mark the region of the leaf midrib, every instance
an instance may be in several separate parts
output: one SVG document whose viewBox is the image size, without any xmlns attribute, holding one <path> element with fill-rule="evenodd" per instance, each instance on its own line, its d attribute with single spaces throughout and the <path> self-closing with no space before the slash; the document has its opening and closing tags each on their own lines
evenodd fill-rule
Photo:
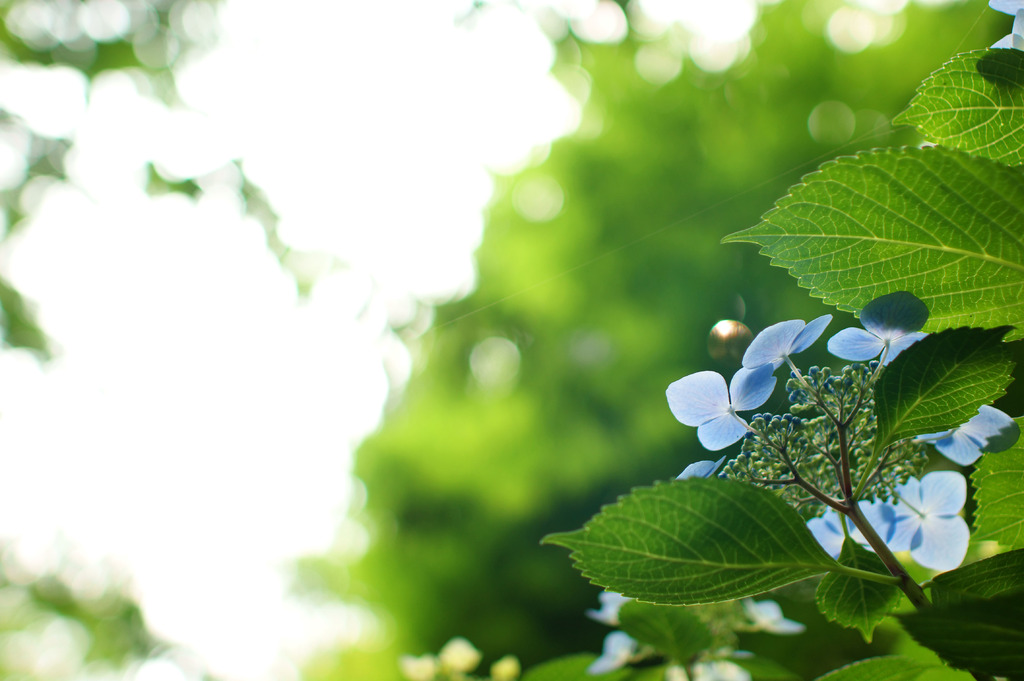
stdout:
<svg viewBox="0 0 1024 681">
<path fill-rule="evenodd" d="M 869 237 L 849 235 L 805 234 L 798 234 L 797 236 L 814 239 L 850 239 L 864 241 L 871 241 L 889 245 L 912 247 L 922 250 L 931 250 L 968 257 L 973 259 L 986 261 L 991 264 L 1016 270 L 1024 273 L 1024 263 L 1016 263 L 984 253 L 980 253 L 942 245 L 932 246 L 918 242 L 911 242 L 873 236 Z M 794 235 L 784 233 L 777 235 L 763 235 L 767 236 L 776 236 L 780 238 L 790 238 Z M 820 204 L 801 202 L 805 205 L 810 205 L 818 207 L 827 207 Z M 788 207 L 801 204 L 790 204 Z M 766 224 L 774 224 L 767 220 Z M 814 256 L 820 258 L 825 256 Z"/>
</svg>

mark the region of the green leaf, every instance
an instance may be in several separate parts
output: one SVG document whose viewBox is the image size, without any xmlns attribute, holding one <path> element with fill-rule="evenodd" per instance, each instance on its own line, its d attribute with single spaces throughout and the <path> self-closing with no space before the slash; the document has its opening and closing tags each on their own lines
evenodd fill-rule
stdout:
<svg viewBox="0 0 1024 681">
<path fill-rule="evenodd" d="M 991 403 L 1005 392 L 1014 365 L 1009 346 L 1000 340 L 1010 329 L 1003 327 L 995 329 L 960 328 L 930 335 L 911 346 L 890 363 L 877 382 L 874 391 L 877 420 L 875 451 L 897 440 L 917 435 L 942 431 L 960 426 L 976 414 L 979 406 Z"/>
<path fill-rule="evenodd" d="M 833 671 L 820 677 L 815 681 L 912 681 L 927 671 L 939 668 L 935 665 L 904 656 L 887 656 L 862 660 Z"/>
<path fill-rule="evenodd" d="M 799 681 L 800 677 L 770 658 L 751 654 L 732 657 L 729 661 L 744 669 L 751 674 L 753 681 Z"/>
<path fill-rule="evenodd" d="M 578 654 L 555 659 L 530 668 L 525 673 L 520 681 L 589 681 L 597 679 L 601 681 L 623 681 L 630 677 L 631 673 L 629 669 L 616 670 L 603 675 L 595 676 L 589 675 L 586 670 L 589 665 L 593 663 L 597 656 L 590 654 Z"/>
<path fill-rule="evenodd" d="M 923 82 L 907 109 L 894 119 L 895 124 L 915 125 L 927 140 L 990 158 L 1011 165 L 1018 165 L 1024 162 L 1024 51 L 998 49 L 974 51 L 955 56 Z"/>
<path fill-rule="evenodd" d="M 826 618 L 847 627 L 859 629 L 866 642 L 870 643 L 875 626 L 891 612 L 900 601 L 902 591 L 896 586 L 874 582 L 838 573 L 830 573 L 823 578 L 816 591 L 816 601 L 818 608 Z M 839 559 L 840 564 L 885 575 L 889 574 L 881 560 L 873 553 L 865 549 L 850 539 L 845 539 Z"/>
<path fill-rule="evenodd" d="M 949 605 L 966 600 L 976 600 L 996 597 L 1024 591 L 1024 550 L 1017 550 L 979 561 L 939 575 L 932 580 L 931 589 L 933 603 L 938 606 Z"/>
<path fill-rule="evenodd" d="M 621 629 L 638 641 L 650 645 L 674 660 L 684 662 L 712 645 L 713 638 L 706 624 L 694 613 L 681 606 L 660 606 L 634 602 L 625 603 L 620 610 L 619 616 Z"/>
<path fill-rule="evenodd" d="M 577 532 L 549 535 L 543 542 L 569 547 L 577 568 L 596 585 L 645 601 L 673 605 L 684 605 L 724 601 L 755 595 L 838 567 L 814 539 L 797 513 L 771 492 L 736 482 L 717 479 L 690 479 L 637 489 L 605 508 Z"/>
<path fill-rule="evenodd" d="M 1011 338 L 1024 337 L 1024 235 L 1024 172 L 995 162 L 940 147 L 877 150 L 830 161 L 790 190 L 755 226 L 728 236 L 722 241 L 759 243 L 762 253 L 771 257 L 773 264 L 784 267 L 815 295 L 842 309 L 856 312 L 877 296 L 898 291 L 912 292 L 926 304 L 931 314 L 924 331 L 934 331 L 966 325 L 983 327 L 1018 325 Z"/>
<path fill-rule="evenodd" d="M 977 462 L 975 470 L 971 477 L 975 492 L 974 496 L 977 504 L 974 520 L 975 530 L 974 539 L 993 540 L 1011 548 L 1024 548 L 1024 439 L 1006 451 L 986 454 Z M 1019 426 L 1024 427 L 1024 417 L 1015 419 Z"/>
<path fill-rule="evenodd" d="M 937 607 L 898 616 L 905 628 L 918 643 L 933 650 L 945 661 L 955 667 L 998 676 L 1018 675 L 1024 667 L 1024 591 L 994 599 L 962 601 L 949 606 Z"/>
</svg>

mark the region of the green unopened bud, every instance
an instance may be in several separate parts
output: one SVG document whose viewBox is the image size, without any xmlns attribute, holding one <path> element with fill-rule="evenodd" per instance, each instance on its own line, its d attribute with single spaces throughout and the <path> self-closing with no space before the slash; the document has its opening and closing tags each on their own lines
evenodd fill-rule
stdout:
<svg viewBox="0 0 1024 681">
<path fill-rule="evenodd" d="M 439 654 L 440 663 L 444 669 L 456 672 L 467 673 L 475 669 L 480 663 L 482 655 L 466 638 L 456 637 L 444 645 Z"/>
<path fill-rule="evenodd" d="M 490 671 L 492 681 L 515 681 L 519 676 L 521 672 L 521 666 L 519 661 L 514 655 L 506 655 L 492 664 Z"/>
<path fill-rule="evenodd" d="M 399 665 L 403 676 L 410 681 L 435 681 L 439 666 L 438 660 L 434 655 L 427 654 L 422 656 L 402 655 L 399 659 Z"/>
</svg>

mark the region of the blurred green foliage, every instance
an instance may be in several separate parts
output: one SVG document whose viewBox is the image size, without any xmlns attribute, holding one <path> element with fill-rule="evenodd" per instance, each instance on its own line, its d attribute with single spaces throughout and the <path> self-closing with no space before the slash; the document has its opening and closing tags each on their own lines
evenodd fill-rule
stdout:
<svg viewBox="0 0 1024 681">
<path fill-rule="evenodd" d="M 906 105 L 921 80 L 957 51 L 986 46 L 1007 30 L 980 0 L 939 9 L 910 5 L 901 16 L 907 26 L 899 40 L 855 54 L 839 53 L 823 36 L 824 21 L 840 1 L 788 0 L 763 8 L 750 55 L 724 74 L 704 73 L 687 60 L 679 77 L 659 87 L 639 78 L 633 61 L 643 42 L 634 36 L 619 45 L 589 45 L 570 36 L 560 41 L 555 73 L 577 82 L 582 75 L 591 87 L 579 133 L 554 143 L 545 161 L 512 177 L 499 177 L 478 259 L 480 285 L 471 296 L 438 309 L 434 329 L 418 341 L 416 370 L 399 404 L 357 454 L 357 473 L 368 489 L 364 518 L 373 540 L 364 558 L 347 568 L 329 556 L 307 561 L 302 573 L 305 586 L 370 604 L 382 617 L 386 640 L 374 649 L 325 656 L 309 666 L 308 677 L 398 679 L 397 655 L 434 652 L 453 635 L 466 636 L 492 660 L 511 651 L 528 667 L 559 654 L 598 650 L 606 629 L 584 618 L 583 609 L 596 606 L 596 590 L 576 574 L 564 552 L 537 543 L 548 532 L 577 528 L 603 505 L 634 486 L 674 477 L 692 460 L 706 458 L 691 429 L 680 427 L 665 405 L 664 388 L 679 376 L 706 368 L 731 374 L 739 361 L 708 356 L 708 331 L 720 319 L 740 319 L 755 331 L 777 321 L 832 313 L 749 247 L 719 245 L 723 235 L 753 224 L 802 175 L 834 155 L 872 147 L 918 143 L 912 131 L 884 125 Z M 786 662 L 807 678 L 868 654 L 883 654 L 894 642 L 883 629 L 867 649 L 856 634 L 827 625 L 813 610 L 813 585 L 797 585 L 782 592 L 787 615 L 812 625 L 798 645 L 823 651 L 812 659 L 794 654 L 796 642 L 760 641 L 755 634 L 741 644 Z M 856 115 L 852 136 L 819 134 L 820 143 L 807 132 L 810 113 L 824 101 L 840 101 Z M 521 206 L 535 188 L 555 186 L 564 195 L 564 207 L 552 220 L 530 221 Z M 830 361 L 808 350 L 808 363 Z M 833 329 L 852 321 L 839 313 Z"/>
</svg>

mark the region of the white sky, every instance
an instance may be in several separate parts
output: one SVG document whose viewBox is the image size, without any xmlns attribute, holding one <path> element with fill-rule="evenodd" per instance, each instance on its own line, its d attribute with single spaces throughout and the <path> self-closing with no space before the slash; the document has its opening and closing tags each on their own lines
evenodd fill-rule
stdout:
<svg viewBox="0 0 1024 681">
<path fill-rule="evenodd" d="M 460 30 L 451 21 L 469 2 L 325 2 L 224 0 L 218 46 L 175 66 L 183 106 L 169 110 L 132 74 L 109 72 L 88 85 L 73 69 L 26 67 L 0 62 L 0 106 L 20 116 L 39 134 L 69 138 L 68 182 L 33 179 L 24 199 L 28 219 L 17 235 L 0 244 L 0 272 L 36 304 L 43 329 L 54 339 L 58 357 L 42 367 L 24 350 L 0 350 L 0 454 L 6 476 L 0 494 L 0 536 L 16 542 L 0 564 L 9 575 L 37 573 L 54 560 L 53 542 L 70 541 L 89 560 L 110 562 L 130 574 L 150 625 L 160 634 L 193 648 L 211 671 L 229 680 L 290 679 L 310 646 L 350 643 L 374 634 L 374 626 L 357 608 L 312 609 L 287 597 L 288 565 L 297 557 L 344 545 L 356 554 L 365 537 L 345 516 L 354 497 L 350 451 L 378 423 L 391 383 L 399 386 L 409 370 L 409 353 L 388 330 L 389 321 L 408 317 L 411 301 L 439 302 L 470 290 L 492 170 L 510 172 L 522 167 L 533 150 L 576 128 L 581 106 L 549 75 L 554 50 L 536 22 L 508 7 L 495 8 Z M 635 17 L 654 37 L 636 69 L 655 83 L 678 75 L 683 52 L 655 36 L 674 21 L 694 35 L 690 53 L 701 68 L 721 69 L 748 51 L 756 0 L 638 0 Z M 267 249 L 260 226 L 243 215 L 238 174 L 223 166 L 234 158 L 271 199 L 286 244 L 339 257 L 350 269 L 322 277 L 306 300 Z M 609 0 L 523 0 L 552 36 L 570 25 L 588 40 L 616 42 L 625 36 L 625 15 Z M 516 193 L 516 205 L 528 220 L 544 221 L 556 216 L 565 198 L 557 184 L 541 182 Z M 16 187 L 24 178 L 24 139 L 0 127 L 0 188 Z M 145 195 L 148 162 L 169 177 L 198 178 L 201 198 Z M 117 0 L 90 0 L 89 31 L 95 37 L 115 37 L 128 21 Z M 150 662 L 134 674 L 141 681 L 190 679 L 187 663 Z M 199 3 L 177 17 L 184 31 L 210 32 L 211 17 Z M 32 0 L 16 15 L 24 34 L 47 39 L 30 24 L 45 5 Z M 96 588 L 88 575 L 78 575 L 80 589 Z"/>
</svg>

